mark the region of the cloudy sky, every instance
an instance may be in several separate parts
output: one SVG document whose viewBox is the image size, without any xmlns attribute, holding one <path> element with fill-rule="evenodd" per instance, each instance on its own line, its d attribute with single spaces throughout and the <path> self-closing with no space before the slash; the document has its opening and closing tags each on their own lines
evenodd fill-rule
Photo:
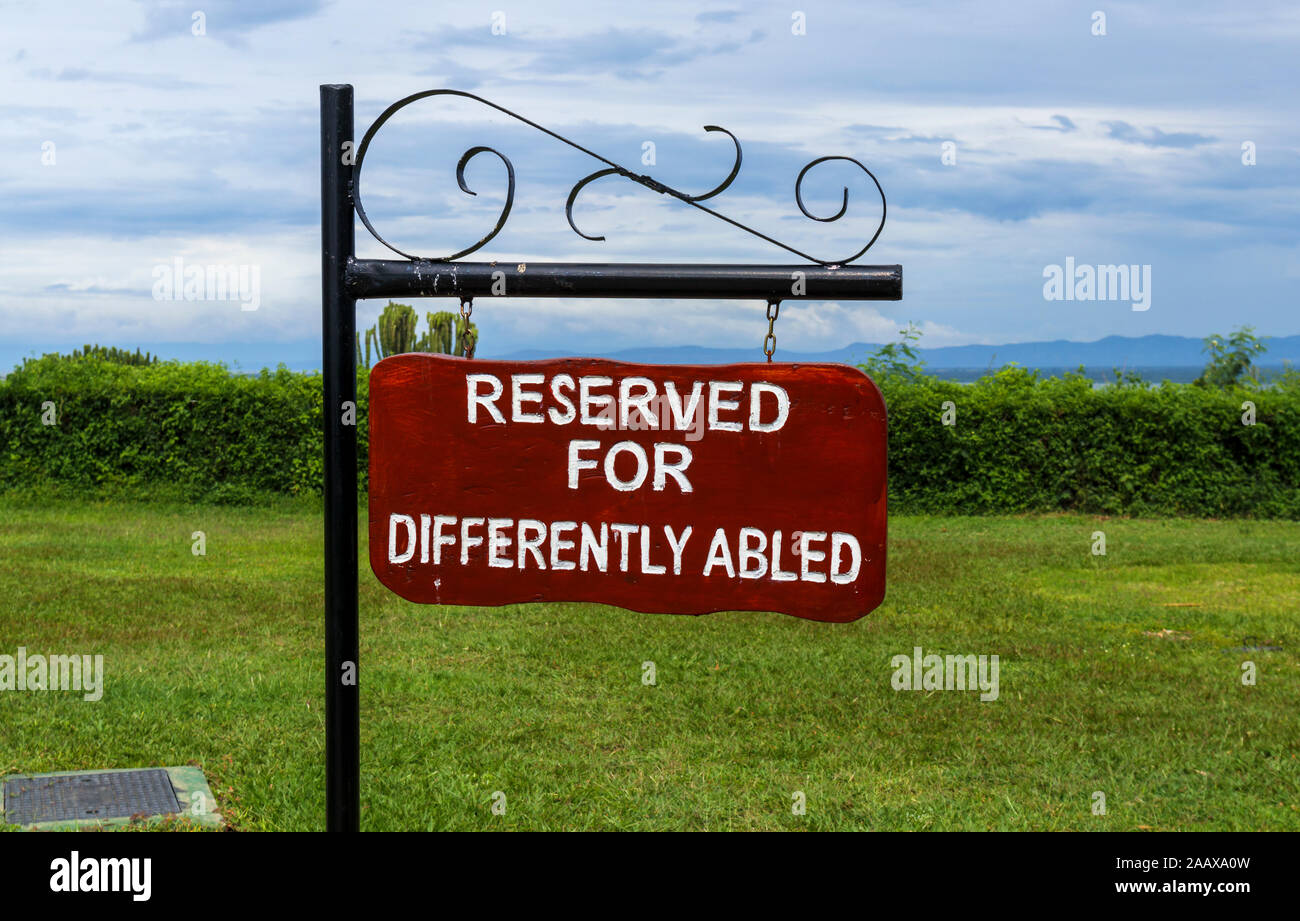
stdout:
<svg viewBox="0 0 1300 921">
<path fill-rule="evenodd" d="M 81 3 L 0 2 L 0 137 L 8 154 L 0 168 L 0 362 L 89 342 L 239 363 L 309 367 L 319 362 L 319 83 L 348 82 L 356 87 L 358 135 L 391 101 L 426 88 L 452 87 L 482 95 L 631 168 L 696 195 L 718 184 L 733 164 L 730 140 L 701 126 L 719 124 L 737 135 L 745 152 L 740 178 L 711 207 L 826 260 L 853 253 L 873 234 L 881 209 L 870 180 L 845 163 L 823 164 L 805 179 L 805 201 L 813 214 L 832 214 L 848 186 L 848 213 L 830 225 L 805 219 L 794 202 L 794 178 L 813 157 L 851 155 L 873 169 L 888 195 L 888 225 L 862 262 L 904 265 L 903 302 L 789 304 L 777 326 L 782 347 L 812 351 L 892 338 L 899 325 L 915 321 L 929 346 L 1158 333 L 1200 336 L 1246 322 L 1271 335 L 1300 334 L 1300 8 L 1293 3 L 1106 2 L 942 3 L 570 2 L 398 3 L 381 0 L 99 0 Z M 473 198 L 456 188 L 454 166 L 467 147 L 487 143 L 511 158 L 518 179 L 514 212 L 504 231 L 471 259 L 792 263 L 795 257 L 680 203 L 615 177 L 588 186 L 574 210 L 579 228 L 607 239 L 591 243 L 570 231 L 563 213 L 569 187 L 602 165 L 480 104 L 441 97 L 407 108 L 378 135 L 364 169 L 367 208 L 380 231 L 399 247 L 435 258 L 466 247 L 492 227 L 505 195 L 504 166 L 492 156 L 477 157 L 466 171 Z M 765 331 L 762 303 L 497 301 L 476 304 L 484 356 L 540 346 L 587 354 L 646 344 L 756 347 Z M 1046 301 L 1044 267 L 1074 263 L 1151 265 L 1151 309 L 1135 312 L 1126 301 Z M 230 301 L 157 299 L 155 281 L 179 259 L 183 265 L 241 265 L 257 271 L 258 309 Z M 359 255 L 388 253 L 358 226 Z M 358 325 L 370 325 L 383 304 L 362 302 Z"/>
</svg>

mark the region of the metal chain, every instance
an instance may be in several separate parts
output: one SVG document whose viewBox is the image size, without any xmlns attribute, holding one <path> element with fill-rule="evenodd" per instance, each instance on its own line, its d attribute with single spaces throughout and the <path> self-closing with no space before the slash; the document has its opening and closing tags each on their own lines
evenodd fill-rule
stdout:
<svg viewBox="0 0 1300 921">
<path fill-rule="evenodd" d="M 470 322 L 473 309 L 472 297 L 461 297 L 460 314 L 465 326 L 464 342 L 465 358 L 473 359 L 476 346 L 476 337 Z"/>
<path fill-rule="evenodd" d="M 780 300 L 769 300 L 767 308 L 768 331 L 763 344 L 763 350 L 769 363 L 772 362 L 776 346 L 775 323 L 779 315 Z"/>
</svg>

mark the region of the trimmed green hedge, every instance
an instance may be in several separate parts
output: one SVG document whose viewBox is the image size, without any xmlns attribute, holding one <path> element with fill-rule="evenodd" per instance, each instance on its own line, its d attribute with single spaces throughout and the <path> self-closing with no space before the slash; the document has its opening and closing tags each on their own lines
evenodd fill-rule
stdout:
<svg viewBox="0 0 1300 921">
<path fill-rule="evenodd" d="M 1273 388 L 1220 390 L 1177 384 L 1094 387 L 1082 375 L 1044 380 L 1010 367 L 968 386 L 928 377 L 885 374 L 878 379 L 890 410 L 890 509 L 911 512 L 968 513 L 1062 510 L 1139 515 L 1242 516 L 1300 518 L 1300 375 L 1290 374 Z M 139 368 L 91 359 L 72 361 L 47 358 L 28 362 L 0 383 L 0 488 L 20 489 L 46 483 L 82 487 L 168 485 L 207 498 L 235 501 L 250 493 L 318 494 L 321 481 L 321 376 L 279 370 L 239 376 L 216 364 L 168 362 Z M 363 375 L 358 380 L 359 479 L 364 490 L 367 459 L 367 387 Z M 1256 425 L 1242 424 L 1242 402 L 1256 405 Z M 955 426 L 941 423 L 945 400 L 955 405 Z M 57 425 L 43 425 L 45 402 L 54 403 Z"/>
<path fill-rule="evenodd" d="M 1094 386 L 1081 374 L 1043 380 L 1022 369 L 1007 368 L 969 385 L 929 378 L 887 377 L 879 381 L 888 406 L 890 435 L 890 501 L 894 509 L 915 512 L 970 513 L 1060 510 L 1136 515 L 1242 516 L 1300 518 L 1300 379 L 1290 374 L 1274 388 L 1218 390 L 1185 384 Z M 1243 402 L 1255 403 L 1255 425 L 1243 424 Z M 945 400 L 953 403 L 955 425 L 941 424 Z"/>
<path fill-rule="evenodd" d="M 50 357 L 28 362 L 0 382 L 0 436 L 4 445 L 0 461 L 0 486 L 11 488 L 52 482 L 79 486 L 166 484 L 189 490 L 199 497 L 236 499 L 249 491 L 293 494 L 320 493 L 322 477 L 322 380 L 319 373 L 301 374 L 282 368 L 252 376 L 234 374 L 217 364 L 166 362 L 141 368 L 87 359 L 72 361 Z M 359 375 L 357 420 L 360 449 L 359 469 L 364 487 L 367 461 L 366 380 Z M 45 425 L 44 403 L 53 402 L 57 424 Z"/>
</svg>

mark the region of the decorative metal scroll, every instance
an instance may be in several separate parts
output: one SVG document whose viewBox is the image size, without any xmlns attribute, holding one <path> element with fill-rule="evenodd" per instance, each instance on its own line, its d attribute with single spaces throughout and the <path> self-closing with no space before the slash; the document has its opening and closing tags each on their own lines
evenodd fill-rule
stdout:
<svg viewBox="0 0 1300 921">
<path fill-rule="evenodd" d="M 362 201 L 360 180 L 365 155 L 375 134 L 399 110 L 421 99 L 442 95 L 459 96 L 477 101 L 530 126 L 607 165 L 578 181 L 571 189 L 565 207 L 567 221 L 575 233 L 587 240 L 603 241 L 605 236 L 583 233 L 574 222 L 573 207 L 581 191 L 592 182 L 609 175 L 621 176 L 659 193 L 670 195 L 716 218 L 811 262 L 828 267 L 850 264 L 868 251 L 882 232 L 886 217 L 886 202 L 883 190 L 875 175 L 857 159 L 845 156 L 822 156 L 802 167 L 795 182 L 795 197 L 799 210 L 807 217 L 818 222 L 832 222 L 840 219 L 848 209 L 849 190 L 844 186 L 841 208 L 833 215 L 820 217 L 811 213 L 803 201 L 801 188 L 805 177 L 812 168 L 824 162 L 838 160 L 854 164 L 869 176 L 880 194 L 882 211 L 876 231 L 862 248 L 849 257 L 838 260 L 821 260 L 699 203 L 718 195 L 727 189 L 739 173 L 742 162 L 741 144 L 730 131 L 715 125 L 704 125 L 705 132 L 721 132 L 731 139 L 735 147 L 735 162 L 729 174 L 717 187 L 703 194 L 691 195 L 666 185 L 647 175 L 638 174 L 514 112 L 471 93 L 449 89 L 435 89 L 411 95 L 389 106 L 367 130 L 356 152 L 354 167 L 353 197 L 356 213 L 373 236 L 387 248 L 408 259 L 416 260 L 421 258 L 396 247 L 379 234 L 366 214 Z M 513 164 L 503 153 L 490 147 L 476 145 L 463 153 L 456 167 L 457 184 L 464 193 L 476 195 L 465 183 L 464 170 L 469 161 L 480 153 L 495 154 L 506 167 L 508 184 L 505 203 L 493 229 L 474 244 L 450 255 L 432 261 L 452 261 L 476 251 L 493 239 L 505 225 L 514 202 L 515 176 Z"/>
</svg>

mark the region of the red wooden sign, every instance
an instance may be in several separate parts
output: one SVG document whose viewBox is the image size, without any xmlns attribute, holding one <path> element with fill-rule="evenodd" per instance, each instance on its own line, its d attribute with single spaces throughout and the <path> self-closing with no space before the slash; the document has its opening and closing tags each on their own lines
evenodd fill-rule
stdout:
<svg viewBox="0 0 1300 921">
<path fill-rule="evenodd" d="M 512 362 L 405 353 L 379 362 L 370 375 L 369 547 L 372 570 L 385 586 L 410 601 L 441 604 L 496 605 L 547 600 L 601 602 L 646 612 L 698 614 L 728 610 L 777 611 L 814 620 L 847 622 L 871 612 L 884 597 L 886 534 L 886 410 L 879 390 L 863 372 L 846 365 L 746 364 L 722 366 L 652 366 L 591 359 Z"/>
</svg>

